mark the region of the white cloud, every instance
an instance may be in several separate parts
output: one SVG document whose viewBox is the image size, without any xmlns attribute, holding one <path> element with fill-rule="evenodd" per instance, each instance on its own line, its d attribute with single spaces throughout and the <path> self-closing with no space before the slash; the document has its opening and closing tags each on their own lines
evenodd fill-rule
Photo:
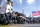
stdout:
<svg viewBox="0 0 40 27">
<path fill-rule="evenodd" d="M 29 0 L 25 1 L 29 4 L 31 4 L 36 1 L 34 0 Z"/>
<path fill-rule="evenodd" d="M 16 2 L 22 4 L 22 0 L 15 0 Z"/>
<path fill-rule="evenodd" d="M 20 4 L 22 4 L 22 0 L 19 0 Z"/>
</svg>

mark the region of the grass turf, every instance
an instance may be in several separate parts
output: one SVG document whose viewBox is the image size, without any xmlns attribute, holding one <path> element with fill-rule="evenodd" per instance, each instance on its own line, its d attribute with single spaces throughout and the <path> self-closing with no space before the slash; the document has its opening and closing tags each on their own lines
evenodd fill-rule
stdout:
<svg viewBox="0 0 40 27">
<path fill-rule="evenodd" d="M 0 27 L 9 27 L 11 25 L 0 25 Z"/>
</svg>

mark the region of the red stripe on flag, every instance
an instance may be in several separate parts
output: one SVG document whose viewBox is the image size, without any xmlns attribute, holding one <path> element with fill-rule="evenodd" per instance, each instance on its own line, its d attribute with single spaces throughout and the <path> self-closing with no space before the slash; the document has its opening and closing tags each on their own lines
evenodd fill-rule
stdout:
<svg viewBox="0 0 40 27">
<path fill-rule="evenodd" d="M 40 16 L 40 12 L 39 10 L 39 14 Z"/>
<path fill-rule="evenodd" d="M 32 12 L 32 16 L 38 16 L 39 15 L 39 11 L 35 11 L 37 12 L 34 14 Z"/>
</svg>

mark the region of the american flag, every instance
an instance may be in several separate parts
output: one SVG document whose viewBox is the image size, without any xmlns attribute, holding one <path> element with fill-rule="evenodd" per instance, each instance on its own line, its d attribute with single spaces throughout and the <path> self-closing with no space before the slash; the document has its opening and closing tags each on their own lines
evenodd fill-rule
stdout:
<svg viewBox="0 0 40 27">
<path fill-rule="evenodd" d="M 40 16 L 40 12 L 39 10 L 39 14 Z"/>
<path fill-rule="evenodd" d="M 38 16 L 39 15 L 39 11 L 33 11 L 32 14 L 32 16 Z"/>
</svg>

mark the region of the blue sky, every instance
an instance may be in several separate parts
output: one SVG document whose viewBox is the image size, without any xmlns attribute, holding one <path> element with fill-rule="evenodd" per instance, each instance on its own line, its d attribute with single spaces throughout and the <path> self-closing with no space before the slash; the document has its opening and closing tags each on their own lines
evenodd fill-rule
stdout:
<svg viewBox="0 0 40 27">
<path fill-rule="evenodd" d="M 29 17 L 31 13 L 32 16 L 32 11 L 38 11 L 39 10 L 40 12 L 40 0 L 10 0 L 13 1 L 14 5 L 13 3 L 13 11 L 16 11 L 22 13 L 23 7 L 24 9 L 24 15 L 25 13 L 27 17 Z"/>
</svg>

